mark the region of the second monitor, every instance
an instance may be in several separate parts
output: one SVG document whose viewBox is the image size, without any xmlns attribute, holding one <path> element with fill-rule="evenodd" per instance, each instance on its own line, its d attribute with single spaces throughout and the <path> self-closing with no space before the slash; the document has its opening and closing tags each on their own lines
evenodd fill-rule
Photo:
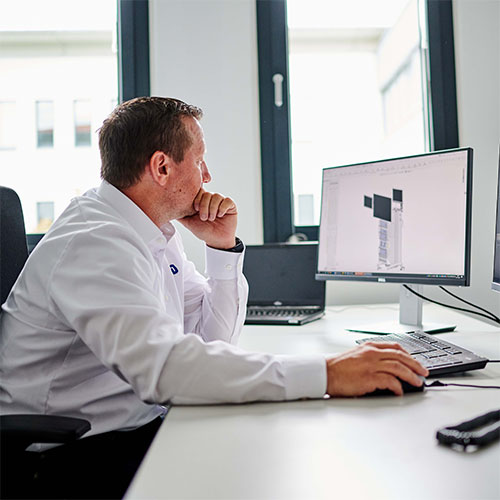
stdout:
<svg viewBox="0 0 500 500">
<path fill-rule="evenodd" d="M 472 149 L 465 148 L 324 169 L 323 174 L 321 219 L 319 233 L 319 244 L 317 280 L 372 281 L 382 283 L 388 282 L 420 285 L 452 285 L 465 286 L 469 284 L 470 262 L 472 172 Z M 402 287 L 400 295 L 400 313 L 399 324 L 352 329 L 382 333 L 420 330 L 443 331 L 453 326 L 431 325 L 422 323 L 422 302 Z"/>
</svg>

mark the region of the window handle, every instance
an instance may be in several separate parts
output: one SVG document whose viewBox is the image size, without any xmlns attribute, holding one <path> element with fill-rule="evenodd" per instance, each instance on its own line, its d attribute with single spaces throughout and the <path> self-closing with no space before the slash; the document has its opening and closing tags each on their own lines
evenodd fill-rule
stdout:
<svg viewBox="0 0 500 500">
<path fill-rule="evenodd" d="M 275 74 L 274 74 L 272 78 L 274 85 L 274 102 L 275 106 L 279 108 L 283 105 L 283 81 L 284 79 L 282 74 L 277 73 Z"/>
</svg>

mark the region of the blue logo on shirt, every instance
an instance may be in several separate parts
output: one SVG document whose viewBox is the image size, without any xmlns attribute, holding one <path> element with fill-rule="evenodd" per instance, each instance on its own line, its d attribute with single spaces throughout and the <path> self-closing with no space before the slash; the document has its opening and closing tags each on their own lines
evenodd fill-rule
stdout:
<svg viewBox="0 0 500 500">
<path fill-rule="evenodd" d="M 173 275 L 176 275 L 179 271 L 177 267 L 175 265 L 171 264 L 170 267 L 171 270 Z"/>
</svg>

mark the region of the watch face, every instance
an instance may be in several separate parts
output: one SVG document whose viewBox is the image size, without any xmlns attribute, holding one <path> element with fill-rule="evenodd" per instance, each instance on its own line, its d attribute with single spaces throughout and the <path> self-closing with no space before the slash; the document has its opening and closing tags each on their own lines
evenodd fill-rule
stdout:
<svg viewBox="0 0 500 500">
<path fill-rule="evenodd" d="M 228 251 L 237 252 L 242 252 L 244 248 L 243 242 L 238 238 L 236 236 L 235 241 L 236 239 L 236 244 L 233 248 L 229 249 L 228 250 Z"/>
</svg>

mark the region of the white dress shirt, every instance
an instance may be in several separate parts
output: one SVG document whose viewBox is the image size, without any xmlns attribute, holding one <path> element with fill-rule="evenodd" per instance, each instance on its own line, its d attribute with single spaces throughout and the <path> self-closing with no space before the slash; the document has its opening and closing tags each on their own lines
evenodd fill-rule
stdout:
<svg viewBox="0 0 500 500">
<path fill-rule="evenodd" d="M 100 187 L 74 199 L 31 254 L 3 308 L 0 318 L 0 407 L 2 413 L 36 413 L 72 416 L 88 419 L 93 427 L 89 435 L 113 430 L 134 428 L 150 421 L 163 411 L 162 404 L 200 404 L 323 397 L 326 387 L 326 367 L 324 356 L 281 356 L 245 351 L 235 346 L 244 321 L 248 286 L 242 274 L 243 254 L 206 248 L 206 278 L 199 274 L 186 258 L 180 237 L 173 225 L 167 224 L 160 229 L 126 196 L 104 181 Z"/>
</svg>

